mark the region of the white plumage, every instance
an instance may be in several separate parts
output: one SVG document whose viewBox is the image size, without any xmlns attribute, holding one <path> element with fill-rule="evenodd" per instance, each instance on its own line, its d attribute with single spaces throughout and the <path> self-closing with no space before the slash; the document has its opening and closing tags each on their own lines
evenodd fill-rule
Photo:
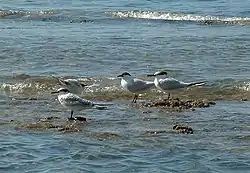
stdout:
<svg viewBox="0 0 250 173">
<path fill-rule="evenodd" d="M 157 72 L 152 75 L 147 75 L 150 76 L 155 76 L 154 83 L 155 87 L 162 91 L 167 92 L 169 93 L 168 98 L 170 97 L 170 93 L 176 92 L 189 87 L 194 86 L 200 86 L 205 84 L 205 82 L 204 81 L 200 82 L 196 82 L 188 83 L 181 81 L 176 80 L 178 79 L 171 78 L 167 76 L 167 72 L 161 71 L 159 72 Z"/>
<path fill-rule="evenodd" d="M 61 93 L 58 96 L 58 100 L 62 106 L 63 105 L 66 108 L 70 110 L 71 112 L 71 117 L 69 118 L 73 119 L 73 112 L 76 111 L 81 111 L 81 110 L 93 108 L 95 105 L 94 103 L 88 100 L 83 99 L 81 98 L 77 95 L 69 92 L 69 90 L 65 88 L 61 88 L 56 91 L 51 93 Z"/>
<path fill-rule="evenodd" d="M 149 90 L 153 87 L 154 87 L 154 82 L 141 80 L 141 79 L 134 78 L 128 73 L 126 72 L 122 74 L 117 76 L 122 78 L 121 81 L 121 85 L 123 89 L 134 94 L 134 97 L 132 101 L 134 103 L 136 103 L 137 97 L 138 99 L 138 94 L 143 93 L 144 93 Z"/>
<path fill-rule="evenodd" d="M 64 80 L 54 76 L 51 76 L 56 79 L 57 79 L 57 80 L 62 87 L 67 89 L 71 92 L 69 93 L 80 94 L 81 94 L 81 93 L 83 89 L 86 85 L 79 82 L 78 80 L 74 79 L 66 79 Z"/>
</svg>

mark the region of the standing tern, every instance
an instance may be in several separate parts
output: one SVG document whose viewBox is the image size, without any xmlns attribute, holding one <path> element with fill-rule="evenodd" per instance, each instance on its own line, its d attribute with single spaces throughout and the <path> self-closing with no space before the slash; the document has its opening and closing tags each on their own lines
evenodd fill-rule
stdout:
<svg viewBox="0 0 250 173">
<path fill-rule="evenodd" d="M 74 79 L 66 79 L 64 80 L 58 77 L 52 76 L 53 78 L 57 79 L 57 80 L 61 86 L 69 90 L 71 94 L 72 93 L 75 94 L 80 94 L 85 86 L 87 86 L 87 85 L 80 83 L 78 80 Z"/>
<path fill-rule="evenodd" d="M 133 97 L 132 103 L 136 103 L 136 101 L 138 98 L 138 94 L 140 93 L 144 93 L 148 90 L 150 90 L 153 86 L 154 88 L 154 82 L 146 81 L 140 79 L 134 78 L 127 72 L 125 72 L 120 75 L 116 76 L 120 78 L 121 78 L 121 85 L 123 89 L 134 94 L 134 99 Z"/>
<path fill-rule="evenodd" d="M 50 93 L 52 94 L 57 93 L 59 93 L 58 98 L 59 101 L 62 106 L 63 104 L 63 106 L 71 111 L 70 115 L 71 115 L 69 119 L 74 119 L 73 116 L 74 111 L 80 111 L 85 109 L 89 109 L 92 108 L 97 105 L 92 102 L 91 101 L 80 98 L 78 95 L 71 93 L 70 92 L 67 88 L 61 88 L 56 91 Z"/>
<path fill-rule="evenodd" d="M 164 92 L 168 92 L 168 100 L 170 97 L 170 93 L 176 92 L 176 91 L 187 88 L 193 86 L 200 86 L 205 84 L 205 82 L 204 81 L 200 82 L 196 82 L 188 83 L 180 81 L 176 80 L 178 79 L 171 78 L 167 76 L 167 72 L 163 71 L 158 71 L 151 75 L 147 75 L 149 78 L 149 76 L 153 76 L 155 77 L 154 82 L 155 87 Z"/>
</svg>

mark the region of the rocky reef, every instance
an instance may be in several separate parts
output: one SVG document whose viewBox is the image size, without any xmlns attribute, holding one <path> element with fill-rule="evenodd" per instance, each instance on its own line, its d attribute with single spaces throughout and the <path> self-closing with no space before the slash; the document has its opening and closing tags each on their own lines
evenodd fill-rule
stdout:
<svg viewBox="0 0 250 173">
<path fill-rule="evenodd" d="M 198 100 L 179 100 L 178 98 L 176 99 L 172 99 L 156 100 L 148 102 L 144 102 L 141 104 L 137 104 L 136 107 L 148 107 L 146 108 L 155 107 L 161 109 L 165 109 L 173 111 L 180 111 L 189 109 L 190 110 L 195 110 L 195 108 L 206 108 L 216 104 L 214 101 Z"/>
</svg>

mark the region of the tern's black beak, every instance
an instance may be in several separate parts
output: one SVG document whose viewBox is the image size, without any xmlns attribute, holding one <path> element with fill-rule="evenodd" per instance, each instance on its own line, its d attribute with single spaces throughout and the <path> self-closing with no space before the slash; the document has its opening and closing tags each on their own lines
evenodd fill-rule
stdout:
<svg viewBox="0 0 250 173">
<path fill-rule="evenodd" d="M 119 75 L 116 77 L 123 77 L 123 75 Z"/>
<path fill-rule="evenodd" d="M 153 74 L 149 74 L 149 75 L 146 76 L 148 77 L 156 76 Z"/>
<path fill-rule="evenodd" d="M 83 88 L 87 86 L 88 85 L 82 83 L 80 84 Z"/>
</svg>

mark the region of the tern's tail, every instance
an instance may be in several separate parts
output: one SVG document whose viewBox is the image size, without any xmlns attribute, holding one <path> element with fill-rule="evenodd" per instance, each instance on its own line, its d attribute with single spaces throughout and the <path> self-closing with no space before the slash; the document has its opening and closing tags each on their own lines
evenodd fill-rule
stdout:
<svg viewBox="0 0 250 173">
<path fill-rule="evenodd" d="M 191 83 L 187 86 L 189 87 L 194 86 L 201 86 L 205 84 L 205 81 L 201 81 L 203 82 L 197 82 Z"/>
</svg>

